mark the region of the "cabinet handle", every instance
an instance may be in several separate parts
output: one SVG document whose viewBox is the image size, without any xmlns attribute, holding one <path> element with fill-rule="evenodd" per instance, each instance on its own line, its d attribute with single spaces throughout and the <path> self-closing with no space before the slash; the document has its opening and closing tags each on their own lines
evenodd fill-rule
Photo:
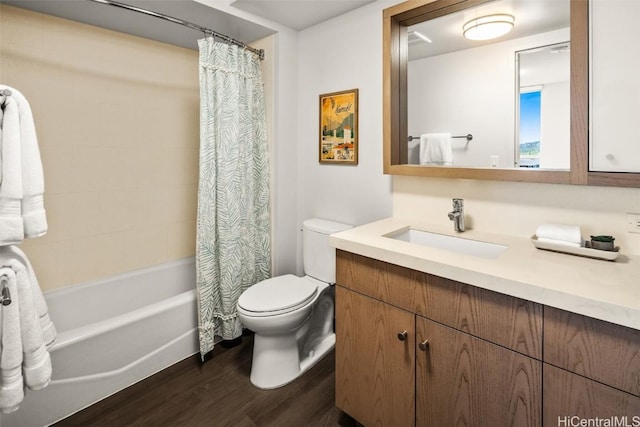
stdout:
<svg viewBox="0 0 640 427">
<path fill-rule="evenodd" d="M 401 341 L 405 341 L 408 335 L 407 331 L 406 330 L 402 332 L 397 334 L 398 339 Z"/>
<path fill-rule="evenodd" d="M 421 351 L 427 351 L 427 350 L 429 346 L 429 341 L 427 340 L 422 341 L 424 342 L 419 343 L 419 345 L 418 346 Z"/>
</svg>

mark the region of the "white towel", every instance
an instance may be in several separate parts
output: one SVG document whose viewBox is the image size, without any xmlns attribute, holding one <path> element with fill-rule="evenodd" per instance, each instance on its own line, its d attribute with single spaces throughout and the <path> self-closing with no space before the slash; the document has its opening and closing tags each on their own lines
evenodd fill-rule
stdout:
<svg viewBox="0 0 640 427">
<path fill-rule="evenodd" d="M 24 385 L 33 390 L 38 390 L 47 386 L 51 381 L 52 369 L 51 357 L 45 344 L 53 344 L 56 337 L 56 331 L 49 317 L 45 301 L 30 263 L 24 253 L 15 246 L 0 247 L 0 277 L 4 274 L 11 279 L 9 286 L 12 302 L 6 306 L 1 306 L 2 314 L 1 318 L 2 344 L 0 359 L 0 411 L 7 413 L 15 411 L 24 397 Z"/>
<path fill-rule="evenodd" d="M 29 103 L 22 93 L 16 89 L 6 87 L 12 91 L 11 97 L 17 102 L 19 112 L 20 128 L 20 136 L 23 195 L 21 209 L 21 213 L 24 223 L 24 238 L 30 238 L 45 235 L 48 229 L 43 197 L 44 191 L 44 179 L 43 170 L 33 116 Z"/>
<path fill-rule="evenodd" d="M 20 325 L 23 359 L 23 374 L 25 384 L 31 389 L 37 390 L 46 387 L 49 383 L 51 378 L 52 368 L 50 356 L 44 344 L 42 331 L 36 310 L 30 280 L 29 273 L 25 264 L 17 264 L 12 267 L 16 273 L 17 289 L 17 295 L 19 304 L 20 318 Z"/>
<path fill-rule="evenodd" d="M 583 242 L 580 227 L 575 225 L 553 224 L 541 224 L 536 231 L 536 235 L 539 241 L 542 241 L 564 245 L 578 247 L 582 246 Z"/>
<path fill-rule="evenodd" d="M 29 277 L 35 308 L 38 315 L 44 343 L 49 350 L 52 347 L 57 337 L 57 332 L 48 312 L 48 308 L 34 270 L 26 255 L 23 251 L 16 246 L 8 246 L 0 248 L 0 261 L 10 265 L 14 265 L 14 263 L 22 264 L 26 267 Z"/>
<path fill-rule="evenodd" d="M 0 245 L 7 245 L 20 243 L 24 236 L 24 228 L 21 216 L 21 203 L 23 195 L 22 168 L 20 136 L 19 107 L 14 98 L 10 96 L 5 100 L 4 113 L 2 123 L 2 162 L 1 166 L 3 179 L 0 188 Z"/>
<path fill-rule="evenodd" d="M 2 123 L 4 112 L 4 108 L 5 96 L 1 95 L 3 96 L 0 96 L 0 187 L 2 184 L 2 133 Z"/>
<path fill-rule="evenodd" d="M 452 158 L 451 133 L 431 133 L 429 134 L 422 134 L 420 138 L 420 163 L 430 165 L 452 165 Z"/>
<path fill-rule="evenodd" d="M 12 299 L 11 305 L 1 305 L 2 317 L 2 347 L 0 353 L 0 413 L 10 413 L 17 410 L 24 397 L 22 370 L 23 357 L 20 324 L 19 304 L 17 286 L 17 277 L 13 269 L 3 266 L 0 270 L 0 281 L 5 281 L 9 289 Z"/>
</svg>

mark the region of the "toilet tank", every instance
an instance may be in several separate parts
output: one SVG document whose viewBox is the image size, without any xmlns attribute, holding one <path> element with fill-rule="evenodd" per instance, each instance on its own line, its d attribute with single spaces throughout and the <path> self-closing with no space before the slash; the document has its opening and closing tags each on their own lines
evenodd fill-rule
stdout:
<svg viewBox="0 0 640 427">
<path fill-rule="evenodd" d="M 307 275 L 324 282 L 334 284 L 336 280 L 335 263 L 335 249 L 329 243 L 329 235 L 335 233 L 352 228 L 352 226 L 322 219 L 314 218 L 303 221 L 303 233 L 302 237 L 303 245 L 303 263 L 304 273 Z"/>
</svg>

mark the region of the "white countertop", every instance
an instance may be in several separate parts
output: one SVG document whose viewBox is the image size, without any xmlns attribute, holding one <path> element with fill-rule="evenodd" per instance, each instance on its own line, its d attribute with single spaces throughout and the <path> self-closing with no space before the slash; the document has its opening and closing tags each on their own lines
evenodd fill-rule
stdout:
<svg viewBox="0 0 640 427">
<path fill-rule="evenodd" d="M 390 218 L 354 228 L 331 235 L 330 242 L 335 248 L 416 270 L 554 307 L 640 330 L 640 256 L 626 256 L 623 249 L 620 256 L 613 262 L 536 249 L 529 239 L 467 230 L 463 233 L 455 233 L 452 225 L 446 229 L 426 223 Z M 410 243 L 386 237 L 384 235 L 407 227 L 458 237 L 507 245 L 508 249 L 495 259 L 488 259 Z"/>
</svg>

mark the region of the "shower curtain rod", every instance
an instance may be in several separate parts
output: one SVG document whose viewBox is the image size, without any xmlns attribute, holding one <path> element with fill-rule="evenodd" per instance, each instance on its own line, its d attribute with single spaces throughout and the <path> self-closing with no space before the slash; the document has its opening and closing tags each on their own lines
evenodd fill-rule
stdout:
<svg viewBox="0 0 640 427">
<path fill-rule="evenodd" d="M 169 21 L 178 24 L 182 25 L 187 27 L 221 39 L 229 43 L 234 44 L 242 48 L 257 54 L 262 61 L 264 58 L 264 49 L 256 49 L 246 44 L 231 37 L 193 23 L 156 12 L 122 3 L 111 0 L 89 0 L 91 1 L 121 8 L 133 11 Z"/>
</svg>

